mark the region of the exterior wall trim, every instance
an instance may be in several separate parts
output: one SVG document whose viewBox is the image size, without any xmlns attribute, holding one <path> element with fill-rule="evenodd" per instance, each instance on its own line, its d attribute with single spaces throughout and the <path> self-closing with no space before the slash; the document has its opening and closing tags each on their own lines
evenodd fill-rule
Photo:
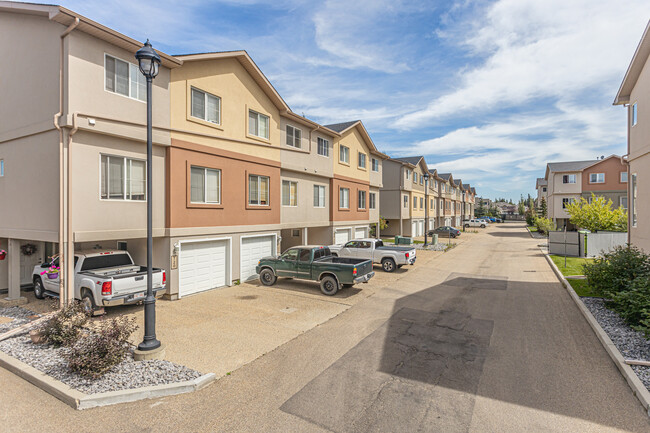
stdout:
<svg viewBox="0 0 650 433">
<path fill-rule="evenodd" d="M 257 163 L 255 164 L 265 165 L 276 168 L 280 168 L 281 166 L 279 162 L 253 156 L 211 147 L 209 146 L 193 143 L 186 141 L 172 138 L 172 147 L 174 147 L 192 151 L 202 153 L 248 162 Z"/>
</svg>

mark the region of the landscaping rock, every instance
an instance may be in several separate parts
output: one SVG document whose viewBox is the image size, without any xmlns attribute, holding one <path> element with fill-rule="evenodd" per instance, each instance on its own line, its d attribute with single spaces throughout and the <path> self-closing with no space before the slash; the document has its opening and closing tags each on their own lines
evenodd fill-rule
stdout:
<svg viewBox="0 0 650 433">
<path fill-rule="evenodd" d="M 0 322 L 0 334 L 1 334 L 17 327 L 29 322 L 31 317 L 37 314 L 27 309 L 17 306 L 13 306 L 15 307 L 0 308 L 0 317 L 6 317 L 14 320 Z"/>
</svg>

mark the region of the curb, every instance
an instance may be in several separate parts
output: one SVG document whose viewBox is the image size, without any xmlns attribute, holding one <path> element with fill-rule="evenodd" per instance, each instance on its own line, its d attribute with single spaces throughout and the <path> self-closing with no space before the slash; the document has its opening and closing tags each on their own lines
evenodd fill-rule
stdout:
<svg viewBox="0 0 650 433">
<path fill-rule="evenodd" d="M 155 398 L 197 391 L 211 384 L 216 378 L 214 373 L 205 374 L 193 380 L 169 384 L 158 385 L 140 388 L 106 392 L 88 395 L 81 392 L 57 380 L 50 377 L 33 367 L 0 351 L 0 366 L 47 392 L 73 408 L 79 410 Z"/>
<path fill-rule="evenodd" d="M 630 387 L 633 393 L 638 399 L 650 417 L 650 392 L 641 381 L 636 374 L 625 361 L 622 355 L 606 333 L 602 328 L 586 306 L 582 302 L 567 280 L 557 267 L 548 254 L 542 251 L 546 259 L 553 271 L 567 291 L 587 321 L 614 363 L 621 373 Z"/>
</svg>

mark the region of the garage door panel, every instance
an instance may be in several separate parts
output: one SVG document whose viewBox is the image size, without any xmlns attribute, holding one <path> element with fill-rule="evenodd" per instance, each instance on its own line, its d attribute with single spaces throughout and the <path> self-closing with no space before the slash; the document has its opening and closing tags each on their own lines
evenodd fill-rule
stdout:
<svg viewBox="0 0 650 433">
<path fill-rule="evenodd" d="M 367 236 L 366 232 L 366 228 L 360 227 L 362 228 L 355 228 L 355 239 L 366 238 Z"/>
<path fill-rule="evenodd" d="M 240 279 L 244 281 L 258 277 L 255 269 L 258 262 L 261 258 L 274 255 L 275 249 L 276 239 L 274 235 L 270 235 L 268 236 L 262 236 L 242 238 L 241 247 L 241 252 L 240 256 L 241 260 L 240 267 Z"/>
<path fill-rule="evenodd" d="M 183 296 L 202 291 L 227 285 L 227 277 L 228 269 L 227 262 L 229 242 L 225 240 L 217 241 L 186 242 L 182 243 L 179 255 L 179 296 Z"/>
<path fill-rule="evenodd" d="M 351 229 L 339 229 L 335 231 L 335 244 L 343 244 L 349 241 L 351 233 Z"/>
</svg>

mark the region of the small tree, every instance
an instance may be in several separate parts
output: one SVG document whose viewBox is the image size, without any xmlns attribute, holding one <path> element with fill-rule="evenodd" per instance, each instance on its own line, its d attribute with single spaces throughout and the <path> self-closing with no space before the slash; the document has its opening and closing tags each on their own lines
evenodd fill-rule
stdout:
<svg viewBox="0 0 650 433">
<path fill-rule="evenodd" d="M 537 229 L 540 234 L 548 235 L 549 231 L 553 230 L 554 226 L 553 221 L 547 218 L 536 218 L 535 221 L 535 225 Z"/>
<path fill-rule="evenodd" d="M 541 209 L 541 213 L 543 218 L 547 218 L 548 216 L 548 209 L 546 200 L 543 196 L 541 200 L 541 206 L 540 204 Z"/>
<path fill-rule="evenodd" d="M 622 208 L 612 209 L 612 200 L 605 201 L 605 197 L 597 197 L 592 194 L 592 202 L 590 203 L 582 196 L 578 202 L 569 203 L 566 207 L 567 212 L 569 213 L 571 222 L 580 228 L 586 229 L 595 232 L 600 230 L 615 231 L 623 232 L 627 231 L 627 212 Z"/>
<path fill-rule="evenodd" d="M 524 215 L 525 213 L 525 205 L 523 199 L 518 203 L 518 212 L 520 215 Z"/>
</svg>

